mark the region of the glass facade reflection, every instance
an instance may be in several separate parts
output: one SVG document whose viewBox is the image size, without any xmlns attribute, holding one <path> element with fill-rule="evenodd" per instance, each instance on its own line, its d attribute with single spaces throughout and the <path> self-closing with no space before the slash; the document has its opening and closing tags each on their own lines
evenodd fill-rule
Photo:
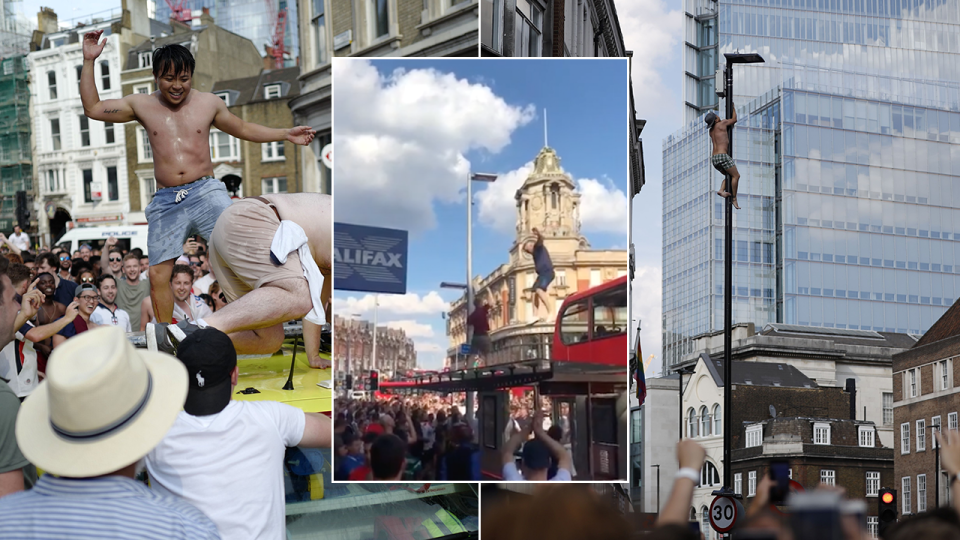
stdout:
<svg viewBox="0 0 960 540">
<path fill-rule="evenodd" d="M 216 24 L 220 27 L 251 40 L 262 55 L 266 55 L 264 46 L 272 41 L 276 21 L 269 16 L 267 2 L 274 4 L 273 10 L 286 8 L 287 12 L 285 24 L 284 43 L 289 55 L 284 67 L 296 67 L 299 54 L 297 4 L 292 0 L 186 0 L 183 6 L 195 12 L 207 7 Z M 156 0 L 156 20 L 167 21 L 171 16 L 171 8 L 165 0 Z"/>
<path fill-rule="evenodd" d="M 692 336 L 723 329 L 723 201 L 715 195 L 723 178 L 709 165 L 710 143 L 702 118 L 707 109 L 725 110 L 707 75 L 720 68 L 724 52 L 760 52 L 767 63 L 734 66 L 734 101 L 741 116 L 734 137 L 734 155 L 741 174 L 739 201 L 743 209 L 734 213 L 733 322 L 777 322 L 828 327 L 922 333 L 960 296 L 960 188 L 952 188 L 960 174 L 960 60 L 960 1 L 939 0 L 683 0 L 686 17 L 685 76 L 685 128 L 664 141 L 663 244 L 663 338 L 665 358 L 670 366 L 692 351 Z M 717 48 L 708 47 L 710 20 L 716 23 Z"/>
</svg>

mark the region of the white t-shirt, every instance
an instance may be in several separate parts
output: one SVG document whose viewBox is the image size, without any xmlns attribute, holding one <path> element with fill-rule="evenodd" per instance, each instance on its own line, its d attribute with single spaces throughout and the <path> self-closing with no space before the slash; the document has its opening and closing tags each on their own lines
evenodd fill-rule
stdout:
<svg viewBox="0 0 960 540">
<path fill-rule="evenodd" d="M 162 441 L 148 454 L 146 462 L 152 488 L 163 494 L 183 498 L 198 508 L 215 523 L 223 540 L 285 540 L 285 506 L 283 464 L 286 447 L 296 446 L 302 439 L 306 423 L 304 411 L 288 405 L 271 401 L 255 402 L 231 401 L 222 412 L 209 416 L 195 417 L 181 411 L 173 426 Z"/>
<path fill-rule="evenodd" d="M 14 246 L 21 250 L 28 250 L 30 246 L 30 238 L 28 234 L 22 231 L 19 235 L 15 234 L 10 234 L 9 239 Z"/>
<path fill-rule="evenodd" d="M 130 318 L 126 311 L 118 307 L 113 313 L 102 304 L 99 304 L 95 310 L 90 316 L 90 320 L 96 324 L 101 325 L 109 325 L 118 326 L 126 332 L 131 332 L 131 323 Z"/>
<path fill-rule="evenodd" d="M 19 397 L 26 397 L 38 386 L 38 373 L 37 354 L 31 341 L 26 339 L 23 332 L 27 332 L 34 326 L 28 322 L 16 332 L 15 339 L 0 351 L 0 378 L 6 381 L 13 392 Z M 17 361 L 18 357 L 21 365 L 19 373 L 17 367 Z"/>
<path fill-rule="evenodd" d="M 504 465 L 502 473 L 503 473 L 503 480 L 508 481 L 523 481 L 525 480 L 513 461 Z M 571 474 L 567 469 L 559 468 L 555 476 L 549 479 L 548 481 L 562 481 L 567 482 L 572 480 Z"/>
<path fill-rule="evenodd" d="M 193 286 L 194 290 L 199 291 L 203 294 L 209 294 L 209 288 L 212 283 L 216 280 L 212 273 L 209 273 L 204 276 L 200 278 L 195 281 Z"/>
<path fill-rule="evenodd" d="M 187 300 L 188 306 L 190 309 L 190 313 L 187 313 L 179 304 L 175 303 L 173 314 L 174 323 L 184 320 L 194 322 L 199 318 L 205 318 L 210 316 L 214 313 L 205 302 L 197 296 L 191 294 Z"/>
<path fill-rule="evenodd" d="M 435 430 L 433 426 L 428 422 L 422 422 L 421 425 L 422 432 L 422 436 L 424 443 L 424 450 L 428 450 L 432 449 L 435 443 Z"/>
</svg>

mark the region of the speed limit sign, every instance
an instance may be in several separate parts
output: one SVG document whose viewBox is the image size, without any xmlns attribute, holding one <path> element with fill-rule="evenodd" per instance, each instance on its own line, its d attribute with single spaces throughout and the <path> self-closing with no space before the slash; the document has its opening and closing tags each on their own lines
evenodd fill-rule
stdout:
<svg viewBox="0 0 960 540">
<path fill-rule="evenodd" d="M 738 518 L 742 508 L 733 497 L 718 495 L 713 501 L 709 510 L 709 516 L 712 527 L 718 532 L 724 533 L 730 531 L 734 526 Z"/>
</svg>

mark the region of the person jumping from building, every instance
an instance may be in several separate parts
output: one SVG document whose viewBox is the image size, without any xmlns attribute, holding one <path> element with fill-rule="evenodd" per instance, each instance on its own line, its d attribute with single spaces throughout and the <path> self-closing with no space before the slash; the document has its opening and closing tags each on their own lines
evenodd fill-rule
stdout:
<svg viewBox="0 0 960 540">
<path fill-rule="evenodd" d="M 737 122 L 737 115 L 734 107 L 732 119 L 722 120 L 712 111 L 705 116 L 705 121 L 709 126 L 709 134 L 713 144 L 713 151 L 711 159 L 712 165 L 725 176 L 724 182 L 717 194 L 725 198 L 731 197 L 734 208 L 741 209 L 737 203 L 738 182 L 740 175 L 734 162 L 728 151 L 730 143 L 727 130 Z M 730 186 L 726 184 L 726 179 L 727 174 L 730 178 Z"/>
<path fill-rule="evenodd" d="M 300 145 L 309 145 L 316 133 L 311 127 L 301 126 L 288 129 L 274 129 L 247 122 L 231 113 L 222 99 L 211 93 L 192 90 L 192 77 L 196 61 L 187 48 L 177 44 L 163 46 L 153 51 L 152 66 L 157 90 L 151 94 L 131 94 L 120 99 L 100 100 L 94 77 L 94 63 L 106 44 L 100 42 L 103 30 L 85 33 L 83 43 L 83 65 L 81 73 L 80 90 L 84 113 L 89 118 L 105 122 L 122 123 L 136 121 L 144 127 L 152 149 L 155 177 L 160 187 L 145 211 L 148 222 L 148 248 L 151 263 L 149 274 L 154 313 L 159 322 L 171 323 L 175 300 L 169 285 L 175 260 L 181 255 L 183 244 L 188 237 L 197 234 L 209 241 L 218 217 L 232 202 L 223 183 L 215 178 L 210 154 L 209 135 L 211 126 L 238 139 L 262 143 L 285 140 Z"/>
<path fill-rule="evenodd" d="M 539 300 L 538 313 L 545 311 L 544 315 L 540 315 L 536 322 L 546 321 L 553 312 L 552 305 L 547 290 L 555 275 L 551 259 L 549 253 L 544 245 L 544 239 L 538 228 L 533 228 L 532 231 L 535 236 L 535 240 L 528 240 L 524 245 L 524 250 L 533 256 L 537 278 L 533 288 L 537 299 Z"/>
</svg>

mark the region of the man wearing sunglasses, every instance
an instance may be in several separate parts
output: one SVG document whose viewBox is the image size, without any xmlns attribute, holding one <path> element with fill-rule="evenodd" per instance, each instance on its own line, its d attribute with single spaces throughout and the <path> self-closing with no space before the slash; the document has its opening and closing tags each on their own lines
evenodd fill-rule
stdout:
<svg viewBox="0 0 960 540">
<path fill-rule="evenodd" d="M 58 256 L 58 267 L 59 269 L 58 274 L 59 278 L 67 281 L 74 282 L 74 279 L 71 271 L 73 262 L 71 256 L 65 252 L 61 252 Z"/>
<path fill-rule="evenodd" d="M 53 337 L 54 348 L 65 342 L 69 338 L 86 331 L 100 326 L 91 320 L 91 316 L 98 305 L 100 300 L 99 292 L 96 286 L 90 283 L 84 283 L 77 287 L 76 292 L 76 299 L 78 311 L 79 312 L 72 322 L 68 324 Z"/>
<path fill-rule="evenodd" d="M 100 260 L 101 275 L 111 275 L 118 279 L 122 279 L 123 269 L 123 253 L 117 244 L 117 237 L 110 236 L 106 241 Z"/>
</svg>

